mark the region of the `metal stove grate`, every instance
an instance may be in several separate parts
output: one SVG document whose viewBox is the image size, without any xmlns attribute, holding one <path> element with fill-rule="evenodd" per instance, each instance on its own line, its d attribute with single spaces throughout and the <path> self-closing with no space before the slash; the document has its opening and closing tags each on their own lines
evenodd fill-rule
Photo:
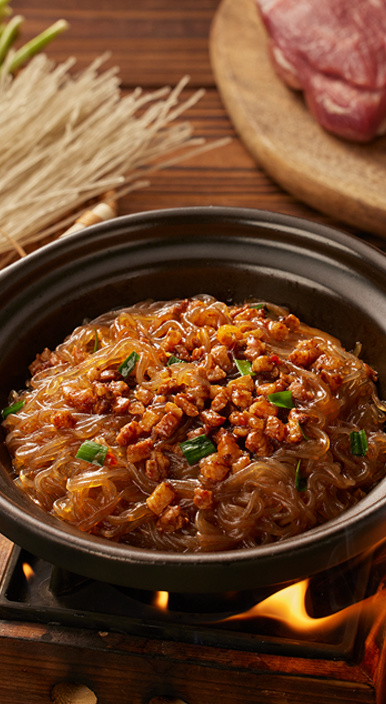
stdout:
<svg viewBox="0 0 386 704">
<path fill-rule="evenodd" d="M 167 612 L 154 606 L 154 592 L 124 588 L 90 579 L 61 570 L 15 546 L 0 585 L 0 618 L 5 619 L 113 631 L 144 637 L 209 646 L 300 657 L 315 657 L 347 659 L 352 657 L 355 646 L 359 615 L 344 622 L 337 628 L 315 637 L 294 635 L 283 623 L 262 617 L 227 621 L 229 615 L 248 609 L 261 599 L 261 594 L 252 591 L 233 594 L 209 595 L 206 603 L 201 594 L 198 601 L 194 595 L 170 594 Z M 367 589 L 371 560 L 367 558 L 332 569 L 312 578 L 308 592 L 308 607 L 311 617 L 318 618 L 340 610 L 363 599 Z M 27 565 L 31 575 L 25 575 Z"/>
</svg>

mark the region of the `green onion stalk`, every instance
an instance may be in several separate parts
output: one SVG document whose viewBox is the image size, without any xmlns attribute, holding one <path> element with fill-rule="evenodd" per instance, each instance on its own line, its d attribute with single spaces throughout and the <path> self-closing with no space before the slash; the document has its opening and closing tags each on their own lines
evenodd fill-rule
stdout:
<svg viewBox="0 0 386 704">
<path fill-rule="evenodd" d="M 13 46 L 20 33 L 21 28 L 24 22 L 24 17 L 19 14 L 7 19 L 12 12 L 7 0 L 0 0 L 0 70 L 9 73 L 14 73 L 55 38 L 69 27 L 68 21 L 61 19 L 57 21 L 34 38 L 27 42 L 18 49 L 13 50 Z"/>
<path fill-rule="evenodd" d="M 12 10 L 9 6 L 9 0 L 0 0 L 0 21 L 2 21 L 6 18 L 10 16 L 12 14 Z"/>
</svg>

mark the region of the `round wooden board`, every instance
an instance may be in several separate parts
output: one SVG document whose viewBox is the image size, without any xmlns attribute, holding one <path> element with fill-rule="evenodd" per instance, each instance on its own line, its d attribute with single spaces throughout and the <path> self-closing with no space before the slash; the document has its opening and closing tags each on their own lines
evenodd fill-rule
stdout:
<svg viewBox="0 0 386 704">
<path fill-rule="evenodd" d="M 277 76 L 270 62 L 267 50 L 267 36 L 257 10 L 255 0 L 222 0 L 212 25 L 210 40 L 211 61 L 217 85 L 230 118 L 244 143 L 255 159 L 277 183 L 290 193 L 314 208 L 353 226 L 386 237 L 386 137 L 379 138 L 372 143 L 364 145 L 345 142 L 325 132 L 316 122 L 307 109 L 301 94 L 288 88 Z"/>
</svg>

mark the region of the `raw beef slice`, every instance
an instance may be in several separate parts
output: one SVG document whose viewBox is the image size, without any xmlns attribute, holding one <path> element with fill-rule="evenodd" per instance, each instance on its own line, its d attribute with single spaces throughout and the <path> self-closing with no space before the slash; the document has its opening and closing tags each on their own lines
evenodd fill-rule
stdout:
<svg viewBox="0 0 386 704">
<path fill-rule="evenodd" d="M 276 71 L 286 83 L 293 88 L 303 90 L 308 107 L 318 122 L 327 130 L 341 137 L 351 140 L 365 142 L 386 131 L 386 0 L 256 0 L 270 39 L 270 50 Z"/>
</svg>

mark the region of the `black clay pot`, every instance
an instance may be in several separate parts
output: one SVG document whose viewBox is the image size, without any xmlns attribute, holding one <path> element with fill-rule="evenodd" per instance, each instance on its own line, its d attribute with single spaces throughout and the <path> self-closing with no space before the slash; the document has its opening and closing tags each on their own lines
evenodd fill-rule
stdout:
<svg viewBox="0 0 386 704">
<path fill-rule="evenodd" d="M 380 373 L 380 394 L 386 394 L 386 256 L 357 239 L 321 225 L 273 213 L 228 208 L 195 208 L 152 212 L 119 218 L 50 244 L 0 273 L 0 405 L 5 407 L 9 390 L 23 388 L 29 363 L 46 346 L 53 348 L 83 319 L 148 298 L 167 299 L 207 292 L 222 300 L 240 302 L 252 296 L 286 305 L 305 322 L 336 335 L 349 350 L 360 340 L 363 345 L 362 356 Z M 9 459 L 2 444 L 0 463 L 0 530 L 12 540 L 44 559 L 79 574 L 126 586 L 182 592 L 216 592 L 284 584 L 349 560 L 384 538 L 386 527 L 386 480 L 381 482 L 363 501 L 337 519 L 297 537 L 261 548 L 202 555 L 159 553 L 116 544 L 80 532 L 42 512 L 14 486 L 9 474 Z"/>
</svg>

